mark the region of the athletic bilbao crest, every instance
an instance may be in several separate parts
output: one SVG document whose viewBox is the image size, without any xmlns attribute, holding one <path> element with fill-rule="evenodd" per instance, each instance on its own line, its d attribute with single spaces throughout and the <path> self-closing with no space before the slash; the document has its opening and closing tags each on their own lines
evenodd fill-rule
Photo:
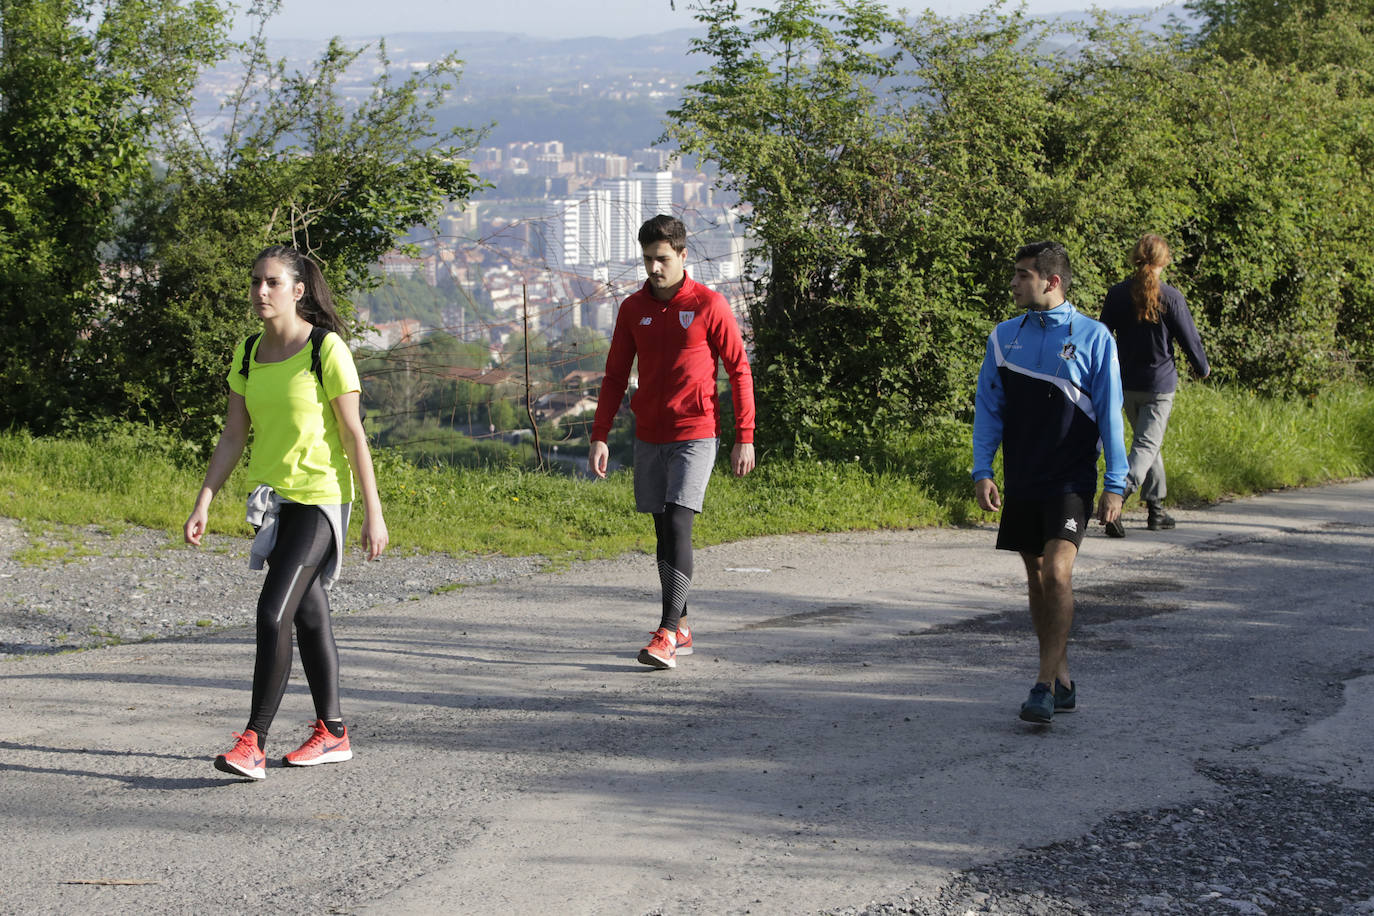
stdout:
<svg viewBox="0 0 1374 916">
<path fill-rule="evenodd" d="M 695 315 L 695 311 L 679 311 L 679 319 L 681 326 L 684 330 L 690 327 L 694 319 Z"/>
</svg>

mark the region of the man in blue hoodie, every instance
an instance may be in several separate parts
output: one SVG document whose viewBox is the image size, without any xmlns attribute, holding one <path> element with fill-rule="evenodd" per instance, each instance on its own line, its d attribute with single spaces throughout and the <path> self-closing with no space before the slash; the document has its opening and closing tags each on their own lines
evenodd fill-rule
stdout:
<svg viewBox="0 0 1374 916">
<path fill-rule="evenodd" d="M 1017 253 L 1011 285 L 1012 298 L 1025 314 L 998 324 L 989 338 L 977 385 L 973 438 L 975 498 L 984 511 L 1002 511 L 996 548 L 1019 551 L 1027 571 L 1030 612 L 1039 644 L 1039 673 L 1019 716 L 1022 720 L 1049 724 L 1055 713 L 1076 709 L 1076 686 L 1068 670 L 1067 645 L 1073 614 L 1072 570 L 1097 490 L 1097 457 L 1105 449 L 1104 487 L 1095 515 L 1104 525 L 1119 518 L 1128 470 L 1123 434 L 1122 391 L 1115 340 L 1106 327 L 1065 301 L 1072 275 L 1067 252 L 1058 242 L 1042 241 L 1023 246 Z M 993 478 L 992 462 L 999 447 L 1003 450 L 1005 499 Z"/>
</svg>

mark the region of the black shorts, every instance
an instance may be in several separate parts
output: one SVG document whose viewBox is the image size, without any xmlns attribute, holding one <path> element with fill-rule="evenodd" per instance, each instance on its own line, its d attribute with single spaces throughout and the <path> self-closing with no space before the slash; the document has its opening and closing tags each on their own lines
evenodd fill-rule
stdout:
<svg viewBox="0 0 1374 916">
<path fill-rule="evenodd" d="M 1004 496 L 996 548 L 1043 556 L 1045 545 L 1051 540 L 1060 539 L 1072 542 L 1076 548 L 1081 545 L 1087 526 L 1093 494 L 1068 492 L 1056 497 L 1040 499 L 1020 499 Z"/>
</svg>

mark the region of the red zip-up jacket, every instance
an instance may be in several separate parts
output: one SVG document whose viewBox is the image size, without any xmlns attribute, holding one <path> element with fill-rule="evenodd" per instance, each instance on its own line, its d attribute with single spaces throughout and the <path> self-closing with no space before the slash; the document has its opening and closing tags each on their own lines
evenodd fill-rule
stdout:
<svg viewBox="0 0 1374 916">
<path fill-rule="evenodd" d="M 632 363 L 638 355 L 639 387 L 631 399 L 638 439 L 655 444 L 718 437 L 719 408 L 716 381 L 719 361 L 724 363 L 731 383 L 736 427 L 736 444 L 753 443 L 755 420 L 752 375 L 739 330 L 726 298 L 685 276 L 682 286 L 668 303 L 655 299 L 648 283 L 622 303 L 615 325 L 591 436 L 592 440 L 605 442 L 628 385 Z"/>
</svg>

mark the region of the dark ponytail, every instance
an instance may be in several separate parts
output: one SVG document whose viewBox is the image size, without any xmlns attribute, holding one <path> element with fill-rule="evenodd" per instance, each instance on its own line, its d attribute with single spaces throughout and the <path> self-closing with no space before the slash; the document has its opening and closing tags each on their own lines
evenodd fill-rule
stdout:
<svg viewBox="0 0 1374 916">
<path fill-rule="evenodd" d="M 260 252 L 255 260 L 255 264 L 267 259 L 276 259 L 284 265 L 294 281 L 303 282 L 304 292 L 297 304 L 297 313 L 312 325 L 343 336 L 345 326 L 335 306 L 329 286 L 317 264 L 309 257 L 292 246 L 273 245 Z"/>
</svg>

